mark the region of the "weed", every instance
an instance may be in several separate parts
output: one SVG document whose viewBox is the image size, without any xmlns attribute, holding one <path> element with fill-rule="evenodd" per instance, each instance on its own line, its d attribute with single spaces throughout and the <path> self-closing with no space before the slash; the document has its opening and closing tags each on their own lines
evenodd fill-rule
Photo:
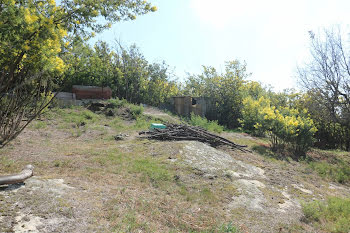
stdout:
<svg viewBox="0 0 350 233">
<path fill-rule="evenodd" d="M 215 202 L 216 200 L 216 196 L 214 194 L 209 188 L 206 187 L 204 188 L 200 191 L 200 195 L 203 201 L 208 202 L 208 203 Z"/>
<path fill-rule="evenodd" d="M 350 169 L 349 165 L 345 162 L 341 161 L 336 164 L 331 164 L 327 162 L 309 162 L 309 166 L 318 173 L 321 177 L 328 178 L 340 183 L 346 183 L 350 181 Z"/>
<path fill-rule="evenodd" d="M 117 98 L 115 99 L 109 99 L 107 102 L 112 106 L 110 107 L 117 108 L 118 108 L 126 106 L 129 103 L 124 99 L 120 100 Z"/>
<path fill-rule="evenodd" d="M 308 203 L 304 203 L 302 204 L 304 216 L 306 222 L 313 222 L 317 223 L 318 227 L 328 232 L 333 232 L 346 233 L 350 231 L 350 199 L 344 199 L 336 197 L 329 197 L 326 202 L 315 201 Z"/>
<path fill-rule="evenodd" d="M 43 129 L 47 127 L 47 123 L 44 121 L 38 121 L 34 122 L 34 124 L 32 124 L 31 128 L 38 129 Z"/>
<path fill-rule="evenodd" d="M 219 125 L 217 121 L 209 121 L 205 118 L 199 117 L 201 116 L 196 115 L 193 113 L 191 113 L 191 118 L 190 116 L 189 122 L 190 124 L 195 126 L 199 126 L 203 128 L 213 132 L 220 133 L 223 131 L 224 127 L 220 125 Z"/>
<path fill-rule="evenodd" d="M 118 130 L 122 130 L 126 128 L 126 127 L 123 121 L 118 117 L 114 117 L 114 119 L 110 122 L 110 126 L 115 129 Z"/>
<path fill-rule="evenodd" d="M 144 130 L 149 128 L 150 124 L 145 117 L 141 116 L 140 116 L 136 118 L 136 122 L 133 127 L 135 129 L 140 130 Z"/>
<path fill-rule="evenodd" d="M 240 232 L 238 227 L 234 226 L 232 222 L 229 223 L 225 225 L 225 224 L 220 227 L 219 230 L 220 233 L 238 233 Z"/>
<path fill-rule="evenodd" d="M 158 186 L 163 182 L 171 180 L 171 175 L 165 167 L 165 166 L 161 165 L 154 160 L 148 159 L 140 159 L 138 160 L 134 160 L 132 165 L 130 169 L 130 171 L 140 173 L 143 175 L 143 178 L 148 178 L 151 182 L 153 185 Z"/>
<path fill-rule="evenodd" d="M 136 119 L 140 116 L 141 116 L 144 110 L 143 106 L 141 105 L 137 106 L 139 105 L 135 105 L 131 104 L 129 105 L 130 111 L 134 119 Z"/>
<path fill-rule="evenodd" d="M 6 156 L 1 156 L 0 159 L 0 171 L 3 172 L 10 173 L 15 172 L 18 167 L 17 163 L 13 160 L 12 160 Z"/>
</svg>

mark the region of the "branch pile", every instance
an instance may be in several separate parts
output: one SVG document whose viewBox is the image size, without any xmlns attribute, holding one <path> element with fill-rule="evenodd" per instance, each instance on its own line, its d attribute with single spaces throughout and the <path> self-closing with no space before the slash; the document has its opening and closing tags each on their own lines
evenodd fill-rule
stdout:
<svg viewBox="0 0 350 233">
<path fill-rule="evenodd" d="M 139 135 L 145 135 L 140 137 L 141 138 L 160 140 L 164 141 L 169 140 L 190 140 L 202 142 L 208 144 L 213 147 L 227 146 L 233 149 L 238 149 L 242 151 L 247 152 L 246 146 L 237 144 L 224 138 L 208 132 L 208 131 L 200 127 L 186 125 L 180 124 L 182 125 L 172 124 L 166 124 L 167 128 L 163 129 L 153 129 L 149 131 L 143 131 L 139 132 Z"/>
</svg>

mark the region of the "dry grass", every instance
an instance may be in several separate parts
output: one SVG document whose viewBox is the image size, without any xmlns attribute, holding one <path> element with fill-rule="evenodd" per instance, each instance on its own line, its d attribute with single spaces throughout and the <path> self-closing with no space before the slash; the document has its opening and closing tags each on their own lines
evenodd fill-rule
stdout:
<svg viewBox="0 0 350 233">
<path fill-rule="evenodd" d="M 138 130 L 143 129 L 152 121 L 151 117 L 126 122 L 119 118 L 111 118 L 86 112 L 83 108 L 54 110 L 41 121 L 36 122 L 8 147 L 0 151 L 0 171 L 5 174 L 13 173 L 19 170 L 26 164 L 30 163 L 35 166 L 35 175 L 42 178 L 54 179 L 63 178 L 65 182 L 83 192 L 76 192 L 74 199 L 70 205 L 75 205 L 79 207 L 86 205 L 89 209 L 89 216 L 85 216 L 90 222 L 89 229 L 98 231 L 133 232 L 139 231 L 148 232 L 183 232 L 214 231 L 218 232 L 231 222 L 230 215 L 223 210 L 226 202 L 232 190 L 227 180 L 221 179 L 210 181 L 200 176 L 190 178 L 193 174 L 190 170 L 179 163 L 168 163 L 169 156 L 176 156 L 179 152 L 171 146 L 169 142 L 158 142 L 136 139 Z M 112 136 L 125 131 L 130 136 L 122 141 L 115 141 Z M 37 200 L 42 205 L 48 200 Z M 52 210 L 47 213 L 51 215 L 56 213 Z M 66 205 L 61 199 L 60 204 Z"/>
<path fill-rule="evenodd" d="M 17 172 L 28 163 L 35 165 L 35 175 L 43 179 L 61 179 L 74 188 L 66 193 L 65 197 L 57 197 L 52 201 L 37 191 L 36 195 L 25 201 L 32 213 L 48 218 L 55 216 L 63 216 L 72 222 L 67 231 L 76 232 L 86 231 L 93 232 L 250 232 L 250 229 L 269 229 L 273 232 L 279 230 L 280 226 L 261 219 L 276 218 L 242 209 L 231 209 L 227 207 L 233 198 L 240 195 L 240 189 L 232 183 L 232 177 L 225 176 L 212 178 L 205 177 L 202 173 L 182 163 L 180 156 L 181 145 L 176 143 L 142 140 L 137 138 L 138 131 L 146 128 L 156 119 L 149 115 L 126 121 L 118 117 L 108 117 L 90 112 L 82 108 L 74 109 L 57 109 L 50 112 L 39 121 L 35 122 L 9 146 L 0 150 L 0 171 L 4 174 Z M 278 182 L 276 191 L 269 188 L 262 189 L 266 199 L 274 199 L 269 205 L 283 203 L 283 196 L 278 192 L 278 188 L 283 188 L 295 181 L 316 184 L 320 182 L 319 178 L 309 174 L 304 178 L 302 173 L 306 169 L 292 162 L 277 160 L 259 147 L 257 153 L 251 154 L 228 152 L 237 159 L 262 168 L 266 170 L 269 183 Z M 240 144 L 248 144 L 250 148 L 264 144 L 266 141 L 239 134 L 224 134 L 222 135 Z M 130 136 L 121 141 L 115 141 L 114 136 L 120 133 L 125 133 Z M 304 229 L 298 225 L 293 226 L 285 225 L 281 229 Z M 6 201 L 9 207 L 17 201 L 15 197 Z M 15 219 L 16 212 L 7 210 L 10 218 Z M 35 206 L 44 206 L 47 202 L 54 203 L 41 210 Z M 158 113 L 156 121 L 163 122 L 162 115 Z M 1 214 L 0 217 L 0 231 L 6 228 L 1 228 Z M 307 196 L 299 198 L 313 198 Z M 2 197 L 0 192 L 0 203 Z"/>
</svg>

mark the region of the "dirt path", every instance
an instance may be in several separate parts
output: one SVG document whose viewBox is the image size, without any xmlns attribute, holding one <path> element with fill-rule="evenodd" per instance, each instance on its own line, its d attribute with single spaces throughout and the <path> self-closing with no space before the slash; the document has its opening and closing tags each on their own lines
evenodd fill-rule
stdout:
<svg viewBox="0 0 350 233">
<path fill-rule="evenodd" d="M 176 117 L 174 117 L 155 107 L 150 106 L 146 106 L 145 108 L 144 106 L 144 110 L 143 114 L 146 115 L 151 116 L 157 118 L 161 118 L 172 123 L 178 123 L 180 122 L 178 118 Z"/>
</svg>

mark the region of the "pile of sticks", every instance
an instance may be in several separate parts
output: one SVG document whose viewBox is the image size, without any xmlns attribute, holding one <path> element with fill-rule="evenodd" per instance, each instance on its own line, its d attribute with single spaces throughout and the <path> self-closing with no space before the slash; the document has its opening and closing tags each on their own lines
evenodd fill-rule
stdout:
<svg viewBox="0 0 350 233">
<path fill-rule="evenodd" d="M 174 124 L 166 124 L 167 128 L 163 129 L 153 129 L 149 131 L 143 131 L 139 132 L 139 135 L 144 135 L 140 137 L 143 138 L 161 140 L 190 140 L 202 142 L 210 145 L 211 146 L 216 148 L 220 146 L 226 146 L 233 149 L 238 149 L 242 151 L 247 152 L 246 146 L 237 144 L 224 138 L 208 132 L 208 131 L 200 127 L 192 126 L 181 124 L 182 125 Z"/>
</svg>

